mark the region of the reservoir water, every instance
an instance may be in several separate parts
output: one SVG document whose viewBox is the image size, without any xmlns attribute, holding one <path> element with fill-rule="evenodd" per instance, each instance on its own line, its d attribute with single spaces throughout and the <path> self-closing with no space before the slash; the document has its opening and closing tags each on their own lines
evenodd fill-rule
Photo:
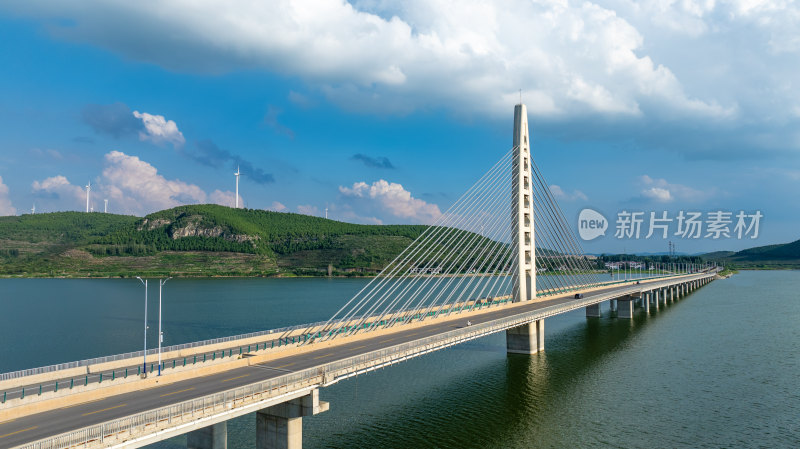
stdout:
<svg viewBox="0 0 800 449">
<path fill-rule="evenodd" d="M 730 279 L 712 282 L 684 299 L 648 316 L 641 311 L 633 321 L 611 318 L 605 303 L 603 318 L 587 320 L 581 310 L 546 320 L 546 352 L 532 356 L 506 356 L 504 334 L 493 335 L 322 389 L 320 397 L 332 404 L 329 412 L 304 420 L 304 448 L 390 448 L 673 447 L 800 447 L 800 271 L 743 272 Z M 0 279 L 0 372 L 142 349 L 143 342 L 144 288 L 137 280 Z M 172 279 L 163 289 L 163 326 L 167 345 L 326 319 L 368 281 L 361 279 L 228 279 L 192 280 Z M 255 440 L 255 418 L 251 414 L 228 422 L 229 449 L 252 448 Z M 156 345 L 158 306 L 158 282 L 150 283 L 148 347 Z M 159 448 L 185 447 L 185 436 L 151 446 Z"/>
</svg>

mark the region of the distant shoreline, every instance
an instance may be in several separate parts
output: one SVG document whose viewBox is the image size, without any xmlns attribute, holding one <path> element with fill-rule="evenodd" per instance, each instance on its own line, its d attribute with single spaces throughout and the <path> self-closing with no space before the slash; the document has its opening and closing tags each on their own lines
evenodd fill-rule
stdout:
<svg viewBox="0 0 800 449">
<path fill-rule="evenodd" d="M 305 279 L 316 278 L 343 279 L 353 278 L 362 279 L 374 278 L 378 274 L 370 275 L 359 274 L 357 275 L 347 275 L 335 274 L 331 276 L 325 275 L 312 275 L 304 274 L 282 273 L 271 275 L 240 275 L 242 274 L 222 275 L 218 274 L 212 275 L 186 275 L 170 273 L 150 273 L 138 274 L 132 273 L 129 275 L 100 275 L 96 276 L 74 275 L 49 276 L 41 275 L 14 275 L 0 274 L 0 279 L 133 279 L 137 276 L 156 277 L 172 276 L 176 278 L 187 279 L 260 279 L 278 278 L 282 279 L 299 278 Z M 796 271 L 800 270 L 800 266 L 795 267 L 748 268 L 739 268 L 725 272 L 731 276 L 741 271 Z M 446 275 L 426 275 L 426 277 L 446 277 Z M 540 274 L 537 276 L 548 276 L 548 274 Z M 596 274 L 607 274 L 605 272 Z M 487 276 L 485 273 L 480 276 Z"/>
</svg>

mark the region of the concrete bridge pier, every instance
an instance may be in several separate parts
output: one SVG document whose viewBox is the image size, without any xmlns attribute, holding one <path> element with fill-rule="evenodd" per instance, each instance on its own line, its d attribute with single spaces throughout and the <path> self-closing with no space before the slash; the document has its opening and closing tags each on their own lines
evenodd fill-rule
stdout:
<svg viewBox="0 0 800 449">
<path fill-rule="evenodd" d="M 600 303 L 598 303 L 586 307 L 586 317 L 601 317 L 601 307 Z"/>
<path fill-rule="evenodd" d="M 302 417 L 311 416 L 328 410 L 329 406 L 327 402 L 319 401 L 318 389 L 315 389 L 308 395 L 263 409 L 256 413 L 256 449 L 302 449 Z"/>
<path fill-rule="evenodd" d="M 227 421 L 219 423 L 200 429 L 187 433 L 187 449 L 227 449 Z"/>
<path fill-rule="evenodd" d="M 660 294 L 659 295 L 660 291 L 659 290 L 655 290 L 653 293 L 654 297 L 654 302 L 655 308 L 658 312 L 661 301 Z"/>
<path fill-rule="evenodd" d="M 507 349 L 507 353 L 527 354 L 531 355 L 544 350 L 544 320 L 542 319 L 512 328 L 506 330 Z"/>
<path fill-rule="evenodd" d="M 609 302 L 610 309 L 612 312 L 616 312 L 617 310 L 617 304 L 616 299 L 610 299 Z"/>
<path fill-rule="evenodd" d="M 646 313 L 650 313 L 651 298 L 651 294 L 650 292 L 647 292 L 643 293 L 643 307 Z"/>
<path fill-rule="evenodd" d="M 627 296 L 617 299 L 618 309 L 618 317 L 623 318 L 632 319 L 634 314 L 634 302 L 636 298 L 632 296 Z"/>
</svg>

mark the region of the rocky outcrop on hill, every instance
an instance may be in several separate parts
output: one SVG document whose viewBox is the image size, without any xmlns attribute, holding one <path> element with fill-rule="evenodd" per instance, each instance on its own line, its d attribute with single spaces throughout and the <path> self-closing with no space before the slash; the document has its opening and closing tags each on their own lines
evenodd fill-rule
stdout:
<svg viewBox="0 0 800 449">
<path fill-rule="evenodd" d="M 227 228 L 219 226 L 209 226 L 202 221 L 202 217 L 191 217 L 183 226 L 174 225 L 170 228 L 169 233 L 170 237 L 174 240 L 186 237 L 207 237 L 211 238 L 218 237 L 230 241 L 241 243 L 250 243 L 254 245 L 256 241 L 261 237 L 242 234 L 232 234 Z"/>
</svg>

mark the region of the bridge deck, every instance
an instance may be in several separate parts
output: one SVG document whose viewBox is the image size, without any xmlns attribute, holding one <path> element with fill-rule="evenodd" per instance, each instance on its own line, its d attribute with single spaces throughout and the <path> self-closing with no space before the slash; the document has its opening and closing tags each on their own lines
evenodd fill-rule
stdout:
<svg viewBox="0 0 800 449">
<path fill-rule="evenodd" d="M 448 319 L 432 320 L 421 326 L 397 326 L 390 333 L 380 332 L 364 334 L 357 339 L 345 338 L 336 339 L 329 345 L 319 345 L 319 350 L 313 347 L 305 352 L 291 351 L 268 362 L 231 369 L 221 373 L 198 377 L 143 390 L 116 395 L 95 401 L 42 412 L 0 423 L 0 447 L 13 447 L 41 439 L 119 418 L 246 385 L 315 367 L 323 368 L 333 362 L 408 342 L 424 342 L 434 336 L 465 327 L 468 318 L 472 323 L 469 329 L 480 329 L 484 325 L 519 316 L 530 317 L 534 312 L 552 310 L 554 306 L 567 306 L 560 313 L 640 291 L 645 291 L 707 277 L 709 273 L 703 273 L 649 282 L 638 285 L 630 284 L 597 289 L 586 293 L 582 299 L 574 299 L 572 294 L 485 310 L 481 313 L 453 315 Z M 495 327 L 486 333 L 496 332 L 503 329 Z"/>
</svg>

